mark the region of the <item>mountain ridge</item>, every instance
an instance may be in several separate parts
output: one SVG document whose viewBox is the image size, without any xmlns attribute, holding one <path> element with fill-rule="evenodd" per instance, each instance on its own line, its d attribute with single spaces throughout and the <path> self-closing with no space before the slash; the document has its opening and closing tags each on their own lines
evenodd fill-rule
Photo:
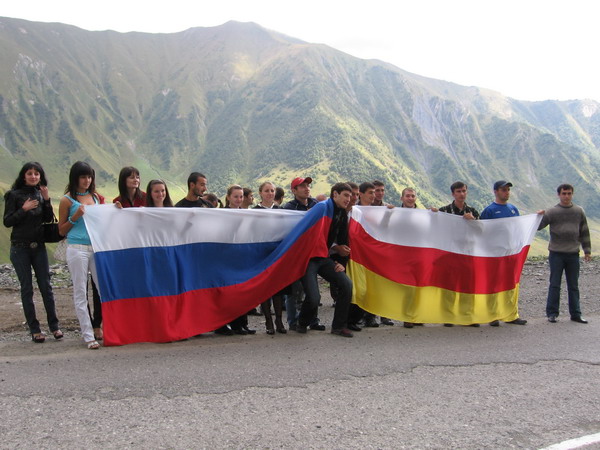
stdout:
<svg viewBox="0 0 600 450">
<path fill-rule="evenodd" d="M 469 183 L 470 203 L 479 208 L 491 201 L 491 184 L 497 179 L 510 179 L 514 184 L 514 201 L 527 213 L 555 203 L 554 187 L 565 180 L 577 186 L 576 198 L 592 217 L 600 218 L 600 206 L 595 200 L 600 192 L 600 104 L 592 100 L 527 102 L 513 99 L 488 89 L 428 78 L 377 60 L 362 60 L 323 44 L 312 44 L 254 24 L 231 21 L 217 27 L 195 27 L 176 33 L 162 34 L 84 30 L 70 25 L 39 23 L 0 17 L 0 189 L 8 189 L 23 161 L 39 160 L 48 171 L 54 193 L 59 193 L 69 166 L 77 159 L 88 160 L 97 170 L 99 186 L 110 195 L 116 193 L 116 177 L 121 166 L 134 165 L 142 171 L 143 179 L 165 178 L 174 192 L 182 192 L 189 171 L 198 169 L 208 174 L 211 189 L 222 195 L 227 185 L 235 182 L 253 186 L 267 178 L 287 188 L 292 177 L 303 174 L 314 178 L 316 192 L 325 191 L 333 181 L 382 179 L 387 183 L 388 199 L 396 204 L 402 187 L 416 186 L 422 206 L 437 206 L 449 202 L 448 185 L 460 178 Z"/>
</svg>

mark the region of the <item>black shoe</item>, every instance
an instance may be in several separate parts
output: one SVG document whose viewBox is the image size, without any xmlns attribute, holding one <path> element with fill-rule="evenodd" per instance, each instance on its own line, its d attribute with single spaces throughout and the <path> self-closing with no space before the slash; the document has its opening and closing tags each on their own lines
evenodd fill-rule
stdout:
<svg viewBox="0 0 600 450">
<path fill-rule="evenodd" d="M 230 336 L 234 334 L 232 330 L 226 325 L 214 331 L 215 334 L 222 335 Z"/>
<path fill-rule="evenodd" d="M 243 326 L 242 328 L 247 334 L 252 335 L 256 334 L 256 330 L 254 329 L 249 329 L 248 326 Z"/>
<path fill-rule="evenodd" d="M 447 327 L 452 327 L 455 325 L 451 323 L 444 323 L 444 326 Z"/>
<path fill-rule="evenodd" d="M 556 323 L 557 321 L 557 317 L 553 315 L 549 316 L 548 317 L 548 322 L 552 323 Z"/>
<path fill-rule="evenodd" d="M 321 324 L 313 324 L 308 327 L 312 330 L 320 331 L 324 331 L 326 330 L 326 326 Z"/>
<path fill-rule="evenodd" d="M 499 327 L 500 325 L 499 321 L 497 320 L 495 320 L 489 323 L 489 325 L 493 327 Z"/>
<path fill-rule="evenodd" d="M 413 323 L 414 326 L 424 326 L 424 324 L 422 323 Z"/>
<path fill-rule="evenodd" d="M 242 328 L 233 328 L 232 330 L 234 334 L 241 335 L 247 335 L 248 333 L 247 331 Z"/>
<path fill-rule="evenodd" d="M 520 325 L 525 325 L 527 322 L 527 320 L 520 318 L 518 318 L 512 321 L 506 323 L 508 323 Z"/>
<path fill-rule="evenodd" d="M 297 331 L 297 324 L 289 324 L 288 327 L 290 331 Z"/>
<path fill-rule="evenodd" d="M 366 327 L 370 327 L 375 328 L 379 327 L 379 325 L 374 318 L 367 319 L 364 326 Z"/>
<path fill-rule="evenodd" d="M 355 324 L 348 324 L 347 328 L 352 331 L 358 332 L 362 331 L 362 328 Z"/>
<path fill-rule="evenodd" d="M 474 323 L 469 325 L 471 327 L 480 327 L 480 324 L 478 323 Z"/>
<path fill-rule="evenodd" d="M 571 317 L 571 321 L 577 322 L 583 324 L 587 324 L 588 322 L 588 321 L 584 319 L 580 316 L 576 316 L 578 317 Z"/>
<path fill-rule="evenodd" d="M 348 337 L 349 338 L 353 337 L 353 336 L 352 332 L 348 329 L 346 328 L 342 328 L 344 329 L 332 329 L 331 332 L 332 334 L 344 337 Z"/>
<path fill-rule="evenodd" d="M 394 326 L 394 322 L 390 319 L 389 318 L 381 317 L 380 321 L 382 325 L 390 326 Z"/>
<path fill-rule="evenodd" d="M 298 333 L 305 334 L 307 333 L 307 328 L 306 326 L 296 325 L 295 331 Z"/>
<path fill-rule="evenodd" d="M 402 325 L 406 328 L 412 328 L 414 327 L 414 323 L 408 322 L 404 322 L 404 325 Z"/>
</svg>

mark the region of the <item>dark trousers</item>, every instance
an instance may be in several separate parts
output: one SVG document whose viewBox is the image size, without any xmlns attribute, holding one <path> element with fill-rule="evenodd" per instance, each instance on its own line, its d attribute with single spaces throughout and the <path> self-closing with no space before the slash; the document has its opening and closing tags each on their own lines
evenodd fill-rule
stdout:
<svg viewBox="0 0 600 450">
<path fill-rule="evenodd" d="M 562 275 L 564 270 L 567 284 L 569 311 L 572 318 L 581 316 L 578 282 L 580 267 L 579 253 L 562 253 L 549 251 L 550 281 L 547 300 L 546 312 L 547 316 L 559 316 L 560 295 Z"/>
<path fill-rule="evenodd" d="M 11 246 L 10 253 L 10 259 L 15 269 L 16 274 L 19 280 L 21 289 L 21 297 L 24 313 L 30 332 L 31 333 L 41 333 L 40 324 L 36 316 L 35 306 L 33 300 L 33 290 L 32 269 L 33 267 L 46 312 L 48 325 L 51 332 L 55 331 L 59 329 L 59 321 L 56 314 L 55 303 L 52 288 L 50 281 L 50 273 L 46 249 L 44 244 L 39 244 L 37 248 L 23 248 Z"/>
<path fill-rule="evenodd" d="M 318 308 L 321 296 L 320 295 L 317 274 L 330 283 L 334 283 L 338 286 L 339 294 L 336 303 L 332 325 L 332 329 L 339 329 L 346 328 L 347 324 L 349 307 L 352 295 L 352 283 L 345 272 L 337 272 L 334 270 L 336 262 L 329 258 L 314 258 L 309 261 L 305 275 L 301 280 L 305 293 L 305 298 L 301 308 L 298 321 L 300 326 L 308 326 L 313 318 L 317 316 Z"/>
<path fill-rule="evenodd" d="M 91 280 L 92 287 L 93 305 L 93 314 L 91 310 L 88 302 L 88 313 L 89 313 L 93 328 L 100 328 L 102 324 L 102 312 L 101 301 L 98 289 L 92 277 Z"/>
</svg>

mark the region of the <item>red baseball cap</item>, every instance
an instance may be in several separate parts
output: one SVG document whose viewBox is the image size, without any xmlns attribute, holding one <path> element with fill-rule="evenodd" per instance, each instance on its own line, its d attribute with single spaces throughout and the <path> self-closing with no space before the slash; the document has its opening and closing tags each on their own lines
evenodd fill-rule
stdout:
<svg viewBox="0 0 600 450">
<path fill-rule="evenodd" d="M 311 184 L 313 180 L 309 177 L 303 178 L 300 177 L 293 179 L 291 183 L 291 189 L 293 189 L 297 187 L 299 185 L 304 183 Z"/>
</svg>

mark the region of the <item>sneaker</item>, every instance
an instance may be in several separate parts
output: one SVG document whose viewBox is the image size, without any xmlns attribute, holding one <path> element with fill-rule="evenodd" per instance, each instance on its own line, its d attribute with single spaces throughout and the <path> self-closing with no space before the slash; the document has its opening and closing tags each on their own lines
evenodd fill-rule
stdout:
<svg viewBox="0 0 600 450">
<path fill-rule="evenodd" d="M 499 327 L 500 325 L 499 321 L 497 320 L 495 320 L 489 323 L 489 325 L 493 327 Z"/>
<path fill-rule="evenodd" d="M 548 317 L 548 322 L 552 323 L 556 323 L 557 321 L 557 317 L 553 315 L 549 316 Z"/>
<path fill-rule="evenodd" d="M 390 326 L 394 326 L 394 322 L 390 319 L 389 318 L 381 317 L 380 321 L 382 325 Z"/>
<path fill-rule="evenodd" d="M 379 325 L 374 318 L 371 318 L 366 321 L 364 326 L 366 327 L 370 327 L 375 328 L 379 327 Z"/>
<path fill-rule="evenodd" d="M 321 324 L 313 324 L 308 327 L 312 330 L 320 331 L 324 331 L 326 330 L 326 326 Z"/>
<path fill-rule="evenodd" d="M 354 331 L 358 332 L 362 331 L 362 328 L 355 324 L 348 324 L 347 328 L 352 331 Z"/>
<path fill-rule="evenodd" d="M 348 337 L 349 338 L 353 337 L 353 333 L 348 329 L 345 328 L 341 329 L 332 329 L 331 332 L 332 334 L 344 337 Z"/>
<path fill-rule="evenodd" d="M 506 323 L 508 323 L 520 325 L 525 325 L 527 322 L 527 320 L 520 318 L 518 318 L 512 321 Z"/>
</svg>

